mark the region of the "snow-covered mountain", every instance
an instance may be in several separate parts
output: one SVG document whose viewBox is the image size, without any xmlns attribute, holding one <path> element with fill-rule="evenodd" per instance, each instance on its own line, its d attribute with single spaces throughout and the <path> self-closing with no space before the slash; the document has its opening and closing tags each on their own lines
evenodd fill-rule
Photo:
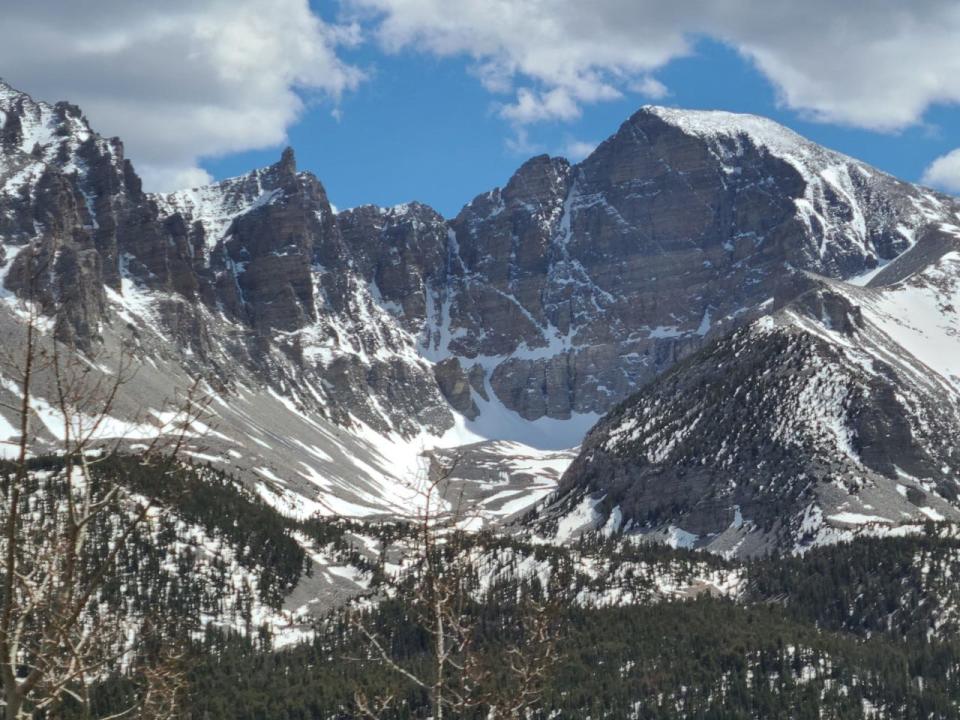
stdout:
<svg viewBox="0 0 960 720">
<path fill-rule="evenodd" d="M 960 520 L 960 453 L 954 440 L 960 430 L 960 224 L 945 223 L 922 234 L 916 244 L 862 286 L 808 274 L 807 289 L 789 303 L 716 342 L 623 402 L 588 435 L 581 453 L 562 481 L 559 498 L 548 514 L 583 527 L 606 525 L 643 537 L 735 555 L 761 554 L 772 549 L 800 550 L 860 534 L 886 535 L 920 531 L 927 521 Z"/>
<path fill-rule="evenodd" d="M 540 155 L 524 164 L 505 186 L 480 195 L 449 220 L 419 202 L 387 209 L 367 206 L 336 213 L 317 177 L 299 170 L 289 149 L 275 165 L 208 186 L 164 195 L 145 194 L 119 140 L 100 138 L 73 105 L 47 105 L 0 84 L 0 233 L 2 288 L 0 326 L 14 344 L 23 331 L 22 301 L 31 298 L 44 310 L 62 309 L 43 339 L 71 344 L 90 362 L 92 373 L 109 373 L 124 347 L 132 347 L 141 371 L 119 400 L 116 428 L 129 423 L 140 437 L 156 426 L 166 400 L 198 377 L 212 401 L 209 433 L 191 443 L 191 454 L 240 473 L 267 500 L 292 515 L 397 513 L 411 506 L 410 479 L 423 472 L 423 450 L 497 440 L 519 441 L 533 448 L 494 442 L 463 452 L 477 461 L 463 472 L 495 519 L 516 515 L 544 496 L 570 458 L 555 452 L 578 444 L 586 430 L 610 408 L 707 344 L 792 299 L 808 285 L 810 272 L 838 280 L 863 276 L 905 253 L 943 224 L 956 222 L 957 201 L 903 182 L 805 140 L 772 122 L 749 116 L 643 107 L 581 164 Z M 36 410 L 41 441 L 52 443 L 58 431 L 42 400 L 43 375 Z M 1 395 L 15 391 L 10 372 L 5 372 Z M 14 435 L 6 417 L 0 435 Z"/>
</svg>

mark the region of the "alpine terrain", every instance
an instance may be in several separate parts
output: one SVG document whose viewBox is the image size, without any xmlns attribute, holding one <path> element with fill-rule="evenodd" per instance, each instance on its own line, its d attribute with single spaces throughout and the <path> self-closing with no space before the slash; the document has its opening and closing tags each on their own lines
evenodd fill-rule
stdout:
<svg viewBox="0 0 960 720">
<path fill-rule="evenodd" d="M 644 106 L 579 164 L 544 155 L 527 160 L 505 184 L 470 200 L 454 218 L 419 203 L 334 209 L 319 178 L 300 169 L 289 147 L 275 164 L 232 179 L 166 194 L 145 193 L 119 139 L 99 136 L 74 104 L 40 102 L 0 81 L 0 477 L 21 522 L 52 517 L 77 491 L 116 514 L 90 523 L 92 558 L 107 558 L 121 575 L 87 598 L 97 618 L 110 607 L 130 633 L 175 617 L 193 659 L 187 676 L 195 717 L 433 717 L 432 704 L 457 717 L 800 717 L 809 709 L 834 717 L 957 717 L 960 598 L 951 580 L 960 568 L 960 199 L 904 182 L 758 116 Z M 50 713 L 117 712 L 136 686 L 127 661 L 88 673 L 92 696 L 73 696 Z M 425 612 L 462 655 L 456 682 L 431 665 L 441 654 L 417 612 Z M 64 410 L 94 397 L 64 391 L 66 365 L 89 387 L 110 388 L 106 413 Z M 158 466 L 156 447 L 175 437 L 176 463 Z M 428 614 L 462 591 L 456 614 Z M 123 536 L 124 517 L 145 523 Z M 25 376 L 23 349 L 38 354 Z M 200 409 L 184 420 L 185 397 Z"/>
</svg>

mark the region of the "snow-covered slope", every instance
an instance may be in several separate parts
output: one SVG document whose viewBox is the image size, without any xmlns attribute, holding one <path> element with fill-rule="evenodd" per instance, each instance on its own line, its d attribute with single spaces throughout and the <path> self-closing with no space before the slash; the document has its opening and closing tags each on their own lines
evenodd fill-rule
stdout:
<svg viewBox="0 0 960 720">
<path fill-rule="evenodd" d="M 622 404 L 590 433 L 577 460 L 562 480 L 560 495 L 546 517 L 563 526 L 566 517 L 585 517 L 582 527 L 595 527 L 615 516 L 614 524 L 630 533 L 730 554 L 753 555 L 773 548 L 797 550 L 861 533 L 886 534 L 918 531 L 926 521 L 960 520 L 960 452 L 953 441 L 960 428 L 960 231 L 945 225 L 920 238 L 915 252 L 891 263 L 885 274 L 894 284 L 866 288 L 810 275 L 810 288 L 785 307 L 720 340 Z M 922 253 L 929 262 L 918 266 L 915 256 Z"/>
<path fill-rule="evenodd" d="M 203 231 L 207 253 L 213 249 L 226 235 L 233 221 L 239 216 L 260 207 L 282 199 L 283 190 L 276 185 L 269 167 L 214 184 L 154 196 L 162 215 L 169 217 L 177 214 L 190 225 L 199 224 Z"/>
<path fill-rule="evenodd" d="M 820 146 L 768 118 L 718 111 L 693 111 L 647 106 L 646 111 L 688 134 L 703 139 L 720 160 L 728 174 L 737 174 L 748 144 L 789 164 L 803 179 L 804 191 L 793 199 L 797 216 L 819 241 L 814 249 L 821 258 L 839 248 L 844 255 L 865 252 L 870 261 L 878 263 L 891 259 L 896 252 L 914 244 L 917 231 L 932 220 L 958 217 L 950 199 L 934 192 L 916 193 L 906 184 L 853 158 Z"/>
<path fill-rule="evenodd" d="M 473 497 L 498 521 L 514 517 L 541 499 L 556 479 L 564 455 L 611 406 L 710 342 L 795 296 L 810 271 L 837 278 L 859 277 L 909 249 L 928 229 L 958 221 L 953 201 L 899 181 L 804 140 L 769 121 L 747 116 L 644 108 L 580 165 L 542 155 L 524 164 L 504 187 L 479 195 L 451 220 L 416 202 L 388 209 L 365 206 L 335 214 L 320 180 L 298 169 L 289 149 L 275 165 L 211 185 L 164 195 L 145 194 L 118 141 L 98 137 L 73 105 L 45 105 L 0 83 L 0 273 L 3 283 L 0 323 L 7 338 L 23 337 L 23 299 L 31 293 L 43 312 L 60 311 L 56 322 L 44 321 L 44 344 L 61 341 L 106 379 L 124 347 L 133 349 L 138 380 L 122 393 L 111 428 L 118 434 L 130 423 L 135 437 L 147 436 L 171 399 L 198 377 L 211 402 L 207 437 L 192 439 L 189 453 L 240 473 L 263 498 L 291 514 L 387 515 L 410 509 L 411 486 L 424 471 L 424 452 L 487 441 L 514 441 L 465 449 Z M 54 446 L 58 430 L 46 407 L 36 407 L 39 444 Z M 15 368 L 5 368 L 1 393 L 15 392 Z M 10 413 L 1 410 L 0 435 L 14 434 Z M 27 285 L 35 261 L 45 269 L 32 291 Z M 40 375 L 38 398 L 50 393 L 50 378 Z"/>
<path fill-rule="evenodd" d="M 50 104 L 36 101 L 0 82 L 0 111 L 2 115 L 4 135 L 4 151 L 2 159 L 7 169 L 18 162 L 23 164 L 22 174 L 19 178 L 8 175 L 4 185 L 0 186 L 4 194 L 17 192 L 22 185 L 29 185 L 32 174 L 40 172 L 44 163 L 54 163 L 59 161 L 66 172 L 81 172 L 85 170 L 78 157 L 81 146 L 88 141 L 98 142 L 104 152 L 111 152 L 110 143 L 97 136 L 90 128 L 77 108 L 67 103 Z"/>
</svg>

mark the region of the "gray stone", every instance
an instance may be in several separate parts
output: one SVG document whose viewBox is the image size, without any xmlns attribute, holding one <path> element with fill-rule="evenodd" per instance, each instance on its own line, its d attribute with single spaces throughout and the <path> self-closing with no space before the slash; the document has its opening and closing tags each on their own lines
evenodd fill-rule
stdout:
<svg viewBox="0 0 960 720">
<path fill-rule="evenodd" d="M 454 357 L 439 362 L 434 365 L 434 373 L 441 392 L 453 408 L 469 419 L 473 420 L 479 415 L 479 411 L 472 397 L 470 381 L 461 366 L 459 359 Z"/>
</svg>

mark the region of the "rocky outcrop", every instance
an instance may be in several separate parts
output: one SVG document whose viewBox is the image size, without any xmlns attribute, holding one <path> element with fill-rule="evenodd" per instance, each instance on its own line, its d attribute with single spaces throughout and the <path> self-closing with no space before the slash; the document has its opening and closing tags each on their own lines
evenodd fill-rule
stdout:
<svg viewBox="0 0 960 720">
<path fill-rule="evenodd" d="M 471 392 L 471 382 L 461 366 L 458 358 L 454 357 L 440 361 L 434 365 L 434 373 L 441 392 L 453 408 L 472 421 L 480 414 Z"/>
<path fill-rule="evenodd" d="M 408 331 L 418 335 L 428 322 L 431 308 L 435 307 L 440 293 L 447 283 L 448 271 L 448 229 L 443 217 L 426 205 L 413 203 L 388 209 L 368 205 L 341 213 L 336 217 L 345 243 L 359 273 L 375 290 L 383 307 L 392 312 Z"/>
<path fill-rule="evenodd" d="M 256 206 L 237 216 L 212 251 L 212 269 L 219 275 L 217 285 L 225 290 L 235 318 L 249 323 L 256 331 L 267 333 L 272 330 L 294 331 L 316 320 L 316 302 L 311 272 L 315 253 L 329 252 L 327 246 L 339 244 L 339 239 L 324 189 L 313 177 L 298 177 L 292 151 L 287 149 L 278 163 L 260 174 L 262 194 Z"/>
<path fill-rule="evenodd" d="M 139 179 L 126 159 L 119 139 L 105 139 L 93 133 L 78 107 L 63 102 L 52 105 L 38 103 L 0 83 L 0 108 L 4 119 L 0 160 L 0 234 L 12 263 L 6 275 L 6 286 L 22 295 L 35 297 L 47 311 L 58 308 L 57 336 L 85 348 L 96 342 L 101 322 L 105 322 L 105 289 L 121 292 L 123 273 L 159 290 L 193 297 L 200 288 L 193 259 L 196 253 L 180 222 L 162 220 L 154 202 L 142 192 Z"/>
<path fill-rule="evenodd" d="M 950 439 L 960 432 L 960 312 L 960 229 L 925 236 L 916 249 L 932 260 L 923 267 L 904 255 L 903 279 L 897 284 L 866 290 L 839 282 L 813 278 L 809 290 L 777 312 L 716 341 L 619 405 L 590 432 L 577 459 L 563 478 L 554 513 L 563 515 L 592 495 L 598 526 L 615 514 L 615 527 L 655 538 L 671 538 L 728 553 L 753 555 L 774 549 L 791 551 L 836 538 L 864 524 L 878 531 L 934 519 L 960 518 L 957 502 L 960 454 Z M 942 253 L 945 242 L 952 242 L 954 252 Z"/>
<path fill-rule="evenodd" d="M 805 270 L 843 279 L 864 272 L 907 250 L 918 236 L 958 212 L 952 200 L 903 183 L 808 142 L 774 123 L 749 116 L 643 108 L 581 164 L 541 155 L 523 164 L 505 186 L 480 195 L 449 221 L 419 202 L 385 209 L 367 206 L 335 214 L 319 179 L 299 170 L 289 148 L 276 164 L 230 180 L 165 195 L 145 195 L 119 141 L 96 136 L 78 109 L 63 102 L 52 107 L 0 85 L 2 164 L 0 168 L 0 235 L 3 239 L 5 288 L 64 309 L 58 334 L 82 347 L 93 347 L 113 305 L 134 300 L 154 306 L 157 326 L 188 357 L 196 372 L 228 384 L 239 367 L 307 409 L 348 424 L 356 419 L 383 431 L 441 432 L 453 424 L 452 410 L 471 418 L 501 406 L 528 420 L 603 412 L 720 335 L 791 299 L 806 287 Z"/>
<path fill-rule="evenodd" d="M 505 405 L 530 419 L 603 411 L 704 344 L 705 340 L 751 317 L 761 303 L 781 295 L 796 282 L 793 270 L 810 270 L 837 278 L 860 274 L 910 247 L 913 232 L 929 223 L 918 207 L 943 217 L 942 200 L 808 142 L 772 122 L 753 117 L 644 108 L 577 167 L 543 156 L 526 163 L 505 188 L 476 198 L 451 224 L 455 240 L 448 350 L 459 357 L 503 356 L 492 376 L 495 393 Z"/>
</svg>

